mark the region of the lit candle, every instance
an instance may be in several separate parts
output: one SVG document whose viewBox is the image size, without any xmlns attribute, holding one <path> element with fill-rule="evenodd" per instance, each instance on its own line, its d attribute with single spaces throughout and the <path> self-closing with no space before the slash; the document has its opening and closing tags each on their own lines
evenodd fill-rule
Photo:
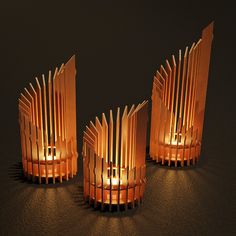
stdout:
<svg viewBox="0 0 236 236">
<path fill-rule="evenodd" d="M 115 177 L 117 178 L 111 178 L 112 186 L 117 186 L 119 183 L 119 178 Z M 107 178 L 107 185 L 110 185 L 110 178 Z M 122 180 L 120 180 L 120 185 L 122 185 Z"/>
</svg>

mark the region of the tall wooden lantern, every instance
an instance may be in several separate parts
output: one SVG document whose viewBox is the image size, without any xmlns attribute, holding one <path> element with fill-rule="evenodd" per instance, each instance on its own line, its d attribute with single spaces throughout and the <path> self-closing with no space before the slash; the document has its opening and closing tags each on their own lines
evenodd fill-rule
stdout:
<svg viewBox="0 0 236 236">
<path fill-rule="evenodd" d="M 50 70 L 47 79 L 43 74 L 41 79 L 36 78 L 35 85 L 30 84 L 29 88 L 25 88 L 20 95 L 19 102 L 19 117 L 21 141 L 22 157 L 23 169 L 26 176 L 38 179 L 39 183 L 44 182 L 49 183 L 50 178 L 54 184 L 57 178 L 61 183 L 63 179 L 68 180 L 69 176 L 71 178 L 77 173 L 77 155 L 76 120 L 76 84 L 75 77 L 76 73 L 75 64 L 75 55 L 66 64 L 62 64 L 59 70 L 57 67 L 53 75 Z"/>
<path fill-rule="evenodd" d="M 204 118 L 205 104 L 207 88 L 209 67 L 212 41 L 213 37 L 213 22 L 203 30 L 201 39 L 196 43 L 192 44 L 191 48 L 186 47 L 184 51 L 180 50 L 176 58 L 173 54 L 170 61 L 166 60 L 165 66 L 161 65 L 160 70 L 159 69 L 153 79 L 152 100 L 151 128 L 150 139 L 150 157 L 158 162 L 169 166 L 173 163 L 176 167 L 179 162 L 181 166 L 193 164 L 199 159 L 201 147 Z"/>
</svg>

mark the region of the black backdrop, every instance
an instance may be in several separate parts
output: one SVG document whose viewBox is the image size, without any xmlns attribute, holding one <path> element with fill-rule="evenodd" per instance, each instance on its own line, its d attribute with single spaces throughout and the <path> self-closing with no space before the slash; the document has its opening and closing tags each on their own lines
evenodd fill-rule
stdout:
<svg viewBox="0 0 236 236">
<path fill-rule="evenodd" d="M 0 196 L 1 212 L 0 230 L 7 235 L 54 234 L 98 234 L 103 233 L 123 234 L 190 235 L 230 235 L 235 233 L 235 167 L 236 161 L 235 146 L 235 78 L 235 7 L 226 1 L 219 3 L 215 1 L 194 2 L 140 1 L 58 1 L 7 1 L 0 4 L 0 45 L 1 73 L 0 77 L 1 119 L 0 179 L 2 187 Z M 136 104 L 146 99 L 150 101 L 152 81 L 155 71 L 164 60 L 198 39 L 203 28 L 214 19 L 215 25 L 206 106 L 201 162 L 195 168 L 173 169 L 159 167 L 153 163 L 147 162 L 147 176 L 148 182 L 143 206 L 136 210 L 120 213 L 102 213 L 86 208 L 82 201 L 82 192 L 81 153 L 79 159 L 79 176 L 65 184 L 47 187 L 24 182 L 20 176 L 20 145 L 17 100 L 21 91 L 37 76 L 47 73 L 76 53 L 77 79 L 77 105 L 79 154 L 81 151 L 82 135 L 85 125 L 97 115 L 120 106 Z"/>
</svg>

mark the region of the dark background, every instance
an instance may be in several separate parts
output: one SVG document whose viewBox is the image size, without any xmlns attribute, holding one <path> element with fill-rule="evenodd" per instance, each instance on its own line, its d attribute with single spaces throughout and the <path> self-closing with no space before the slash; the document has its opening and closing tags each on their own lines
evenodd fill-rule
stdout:
<svg viewBox="0 0 236 236">
<path fill-rule="evenodd" d="M 236 169 L 235 138 L 236 134 L 235 89 L 235 8 L 227 1 L 182 2 L 156 1 L 46 1 L 8 1 L 0 3 L 0 45 L 1 73 L 0 77 L 1 101 L 0 179 L 1 183 L 0 200 L 0 235 L 107 235 L 236 235 L 235 173 Z M 201 159 L 197 166 L 189 168 L 171 168 L 161 167 L 151 162 L 147 162 L 147 185 L 143 204 L 140 208 L 120 213 L 103 213 L 89 208 L 83 203 L 82 194 L 81 154 L 79 158 L 79 175 L 67 183 L 46 186 L 27 183 L 21 177 L 21 162 L 17 99 L 20 93 L 34 78 L 67 61 L 72 55 L 76 53 L 77 79 L 77 105 L 79 154 L 81 150 L 81 138 L 85 125 L 97 115 L 119 106 L 136 104 L 150 98 L 153 75 L 163 61 L 198 39 L 201 35 L 201 30 L 213 20 L 215 21 L 214 36 L 210 68 Z"/>
</svg>

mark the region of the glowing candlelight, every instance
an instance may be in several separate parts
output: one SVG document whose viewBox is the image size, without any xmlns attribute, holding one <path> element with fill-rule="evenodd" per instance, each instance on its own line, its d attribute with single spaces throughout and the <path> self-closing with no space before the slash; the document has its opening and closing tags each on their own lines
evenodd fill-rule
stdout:
<svg viewBox="0 0 236 236">
<path fill-rule="evenodd" d="M 119 178 L 111 178 L 112 184 L 112 186 L 117 186 L 119 183 Z M 110 178 L 107 178 L 107 185 L 110 185 Z M 120 180 L 120 185 L 122 185 L 122 180 Z"/>
<path fill-rule="evenodd" d="M 177 140 L 172 140 L 174 141 L 169 142 L 169 144 L 177 146 L 177 145 L 180 146 L 182 145 L 181 141 L 177 142 Z"/>
</svg>

